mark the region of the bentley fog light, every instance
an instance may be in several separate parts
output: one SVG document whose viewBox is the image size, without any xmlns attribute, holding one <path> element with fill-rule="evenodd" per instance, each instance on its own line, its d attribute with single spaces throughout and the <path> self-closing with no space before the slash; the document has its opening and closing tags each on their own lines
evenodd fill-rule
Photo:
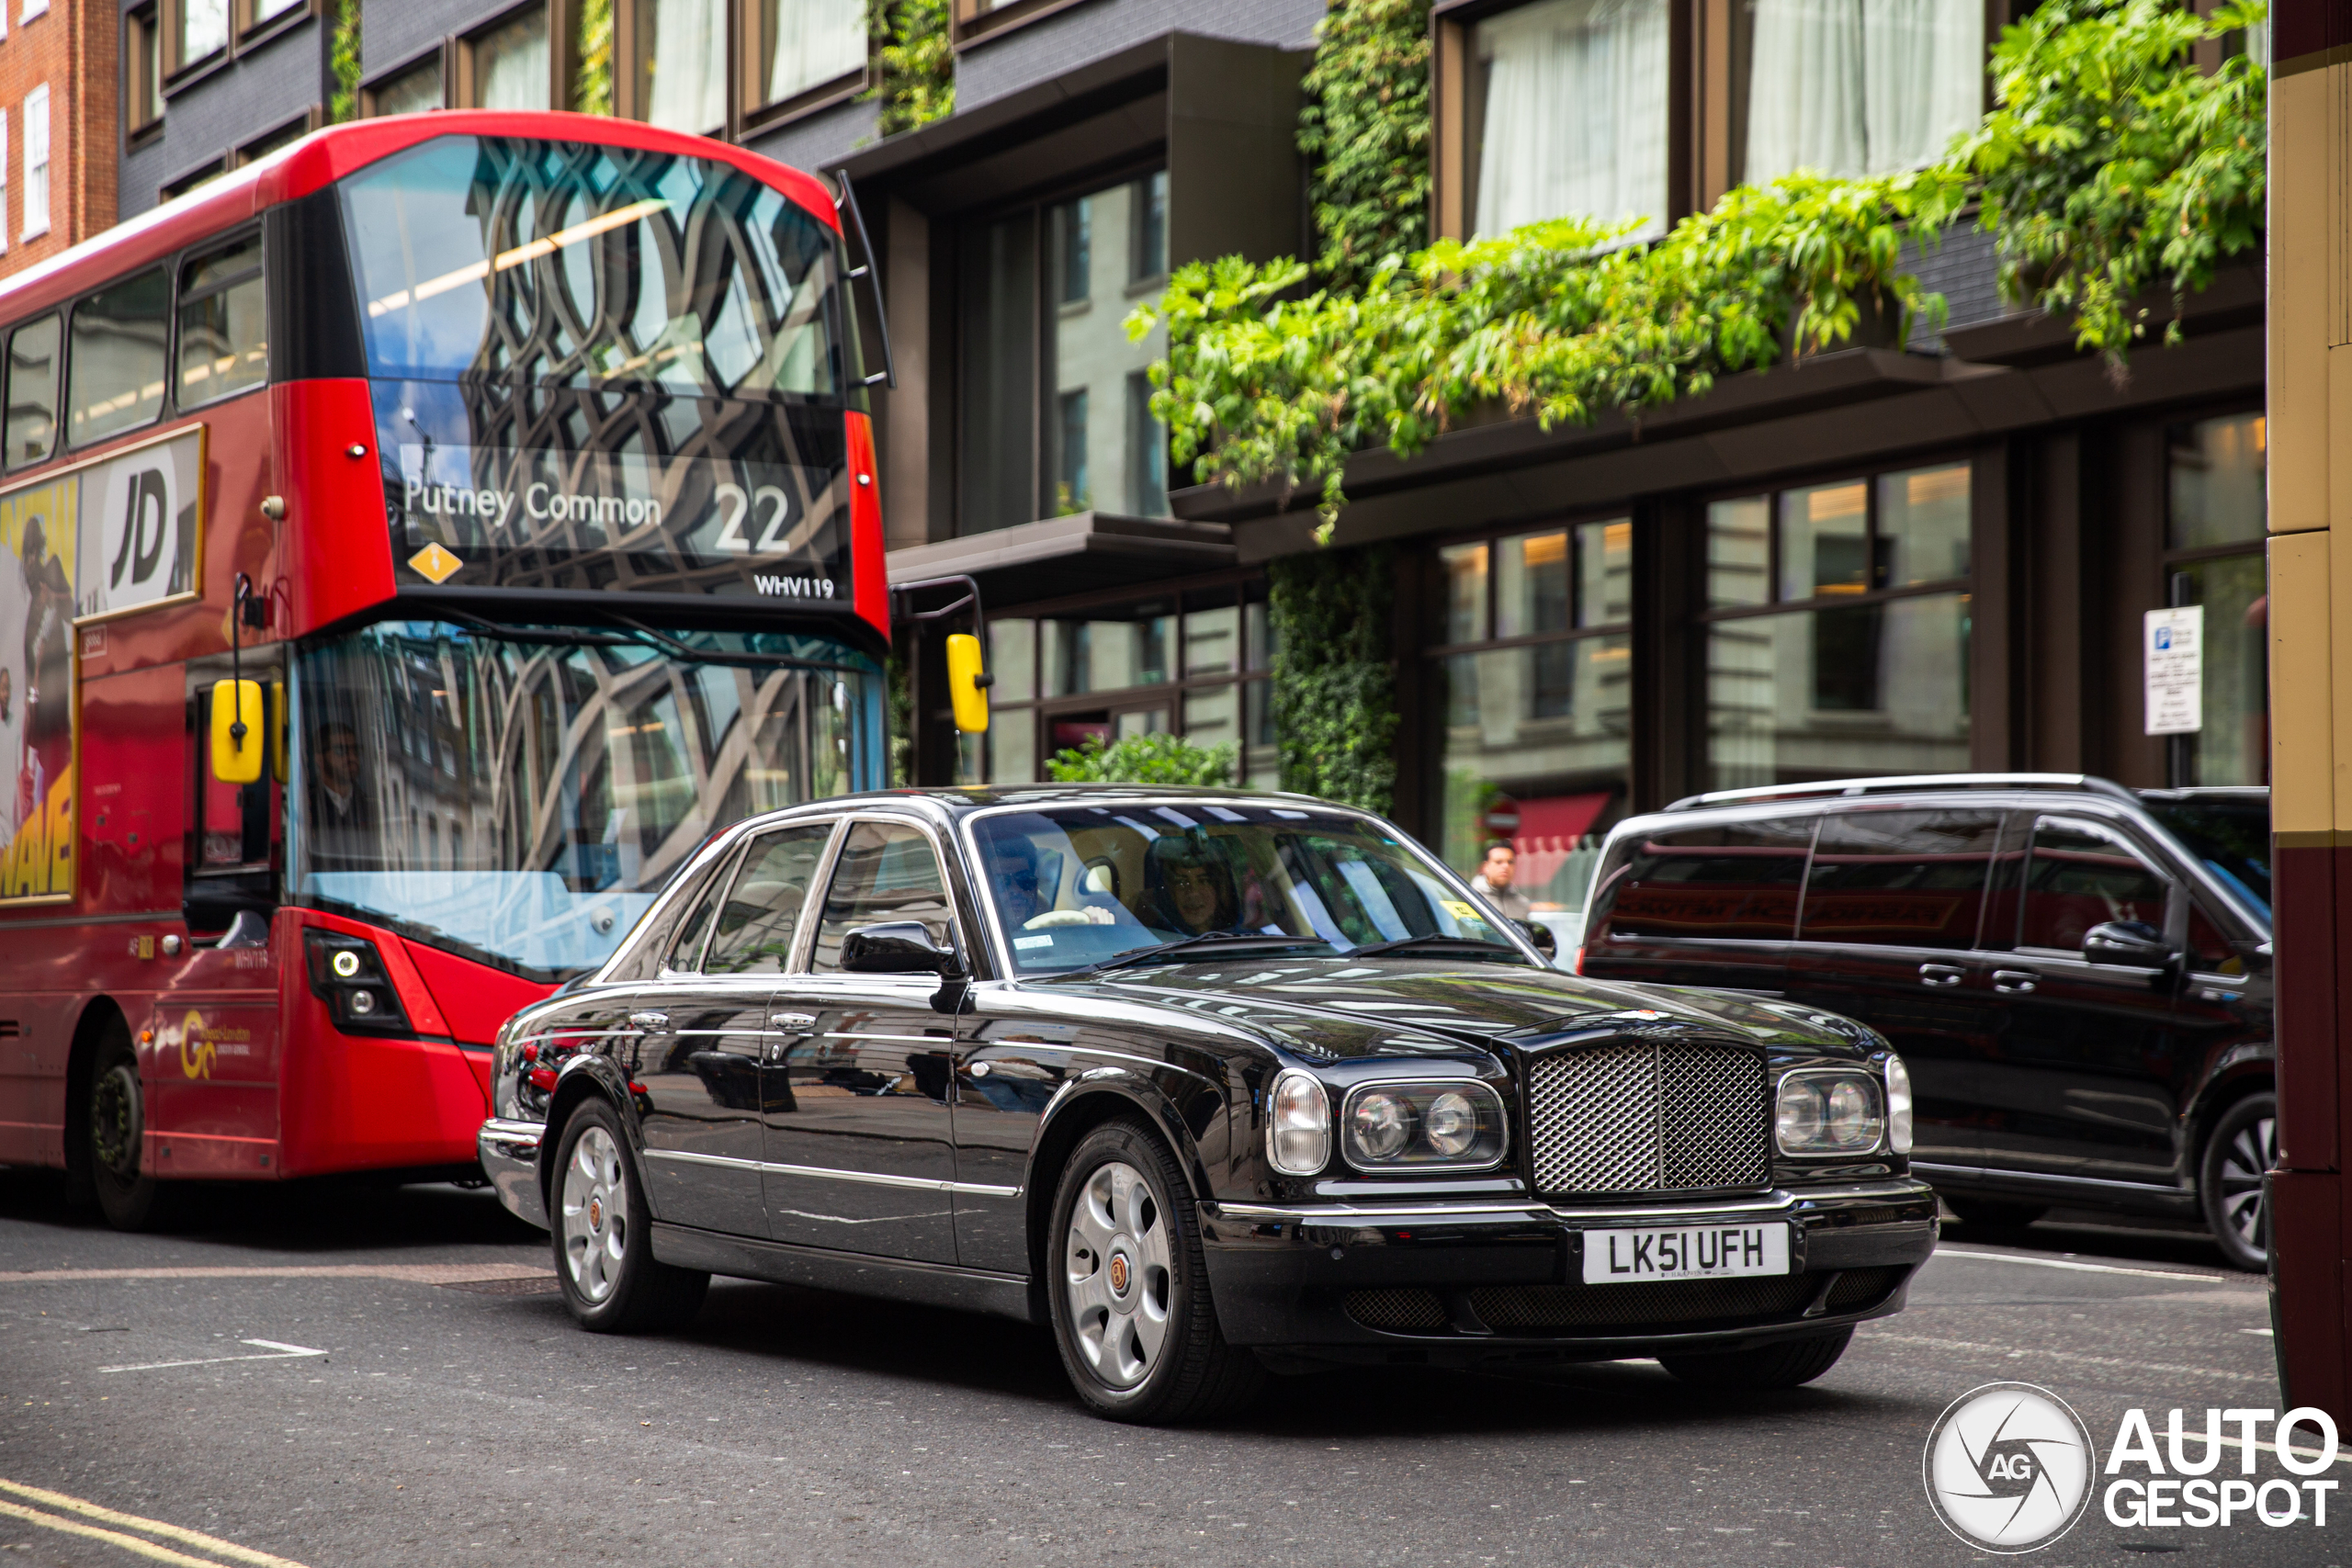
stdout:
<svg viewBox="0 0 2352 1568">
<path fill-rule="evenodd" d="M 1330 1115 L 1329 1100 L 1319 1081 L 1306 1072 L 1292 1068 L 1282 1073 L 1274 1083 L 1268 1128 L 1268 1157 L 1275 1169 L 1289 1175 L 1307 1176 L 1318 1173 L 1329 1161 L 1330 1147 Z"/>
<path fill-rule="evenodd" d="M 1878 1148 L 1886 1131 L 1878 1074 L 1864 1068 L 1792 1073 L 1781 1080 L 1775 1117 L 1775 1136 L 1781 1153 L 1790 1155 L 1853 1155 Z"/>
<path fill-rule="evenodd" d="M 1501 1098 L 1487 1084 L 1473 1081 L 1437 1081 L 1426 1083 L 1395 1082 L 1354 1087 L 1347 1095 L 1342 1120 L 1342 1151 L 1349 1164 L 1360 1169 L 1462 1169 L 1491 1167 L 1501 1159 L 1507 1143 Z"/>
<path fill-rule="evenodd" d="M 1907 1070 L 1898 1056 L 1889 1054 L 1884 1063 L 1889 1145 L 1893 1153 L 1908 1155 L 1914 1146 L 1915 1135 L 1913 1092 Z"/>
</svg>

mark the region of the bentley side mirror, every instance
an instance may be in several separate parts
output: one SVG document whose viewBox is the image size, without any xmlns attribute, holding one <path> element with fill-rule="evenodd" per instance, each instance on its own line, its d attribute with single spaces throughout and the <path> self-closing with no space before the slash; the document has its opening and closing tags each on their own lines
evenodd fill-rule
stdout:
<svg viewBox="0 0 2352 1568">
<path fill-rule="evenodd" d="M 958 967 L 954 949 L 934 946 L 928 928 L 919 921 L 890 921 L 851 930 L 842 938 L 841 966 L 844 972 L 890 974 L 949 974 Z"/>
<path fill-rule="evenodd" d="M 1557 958 L 1557 935 L 1549 926 L 1528 919 L 1514 919 L 1512 923 L 1547 961 Z"/>
<path fill-rule="evenodd" d="M 2091 928 L 2083 937 L 2083 957 L 2091 962 L 2154 968 L 2166 967 L 2177 958 L 2177 953 L 2156 928 L 2144 921 L 2105 921 Z"/>
</svg>

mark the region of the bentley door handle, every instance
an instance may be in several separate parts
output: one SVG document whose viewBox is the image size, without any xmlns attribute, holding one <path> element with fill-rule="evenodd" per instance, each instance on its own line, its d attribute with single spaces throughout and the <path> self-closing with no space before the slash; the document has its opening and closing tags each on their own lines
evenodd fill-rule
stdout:
<svg viewBox="0 0 2352 1568">
<path fill-rule="evenodd" d="M 1939 987 L 1957 987 L 1964 977 L 1965 971 L 1959 966 L 1931 963 L 1919 964 L 1918 975 L 1923 985 Z"/>
<path fill-rule="evenodd" d="M 2008 970 L 1995 970 L 1991 976 L 1994 990 L 2006 994 L 2021 994 L 2032 992 L 2036 989 L 2039 976 L 2030 972 Z"/>
<path fill-rule="evenodd" d="M 798 1012 L 776 1012 L 770 1015 L 769 1022 L 772 1028 L 785 1032 L 808 1032 L 812 1031 L 817 1021 L 814 1015 Z"/>
<path fill-rule="evenodd" d="M 632 1027 L 648 1033 L 665 1032 L 669 1026 L 669 1019 L 666 1012 L 657 1011 L 638 1011 L 628 1014 L 628 1022 Z"/>
</svg>

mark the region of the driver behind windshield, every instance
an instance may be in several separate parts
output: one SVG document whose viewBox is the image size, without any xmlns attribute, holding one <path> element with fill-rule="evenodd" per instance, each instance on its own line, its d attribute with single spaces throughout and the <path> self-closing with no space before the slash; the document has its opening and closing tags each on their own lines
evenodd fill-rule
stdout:
<svg viewBox="0 0 2352 1568">
<path fill-rule="evenodd" d="M 1062 857 L 1058 852 L 1044 851 L 1027 837 L 991 837 L 988 849 L 989 872 L 999 907 L 1008 925 L 1023 931 L 1078 925 L 1109 925 L 1116 922 L 1116 913 L 1089 889 L 1082 889 L 1078 908 L 1056 908 Z"/>
</svg>

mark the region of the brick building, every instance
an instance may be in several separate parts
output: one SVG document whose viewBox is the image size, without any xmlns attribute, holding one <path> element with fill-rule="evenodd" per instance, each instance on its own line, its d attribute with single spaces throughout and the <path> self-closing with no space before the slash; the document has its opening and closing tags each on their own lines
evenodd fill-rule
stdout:
<svg viewBox="0 0 2352 1568">
<path fill-rule="evenodd" d="M 9 0 L 0 17 L 0 182 L 5 182 L 5 224 L 0 224 L 0 277 L 39 263 L 115 223 L 117 214 L 118 18 L 113 7 L 88 0 Z"/>
</svg>

